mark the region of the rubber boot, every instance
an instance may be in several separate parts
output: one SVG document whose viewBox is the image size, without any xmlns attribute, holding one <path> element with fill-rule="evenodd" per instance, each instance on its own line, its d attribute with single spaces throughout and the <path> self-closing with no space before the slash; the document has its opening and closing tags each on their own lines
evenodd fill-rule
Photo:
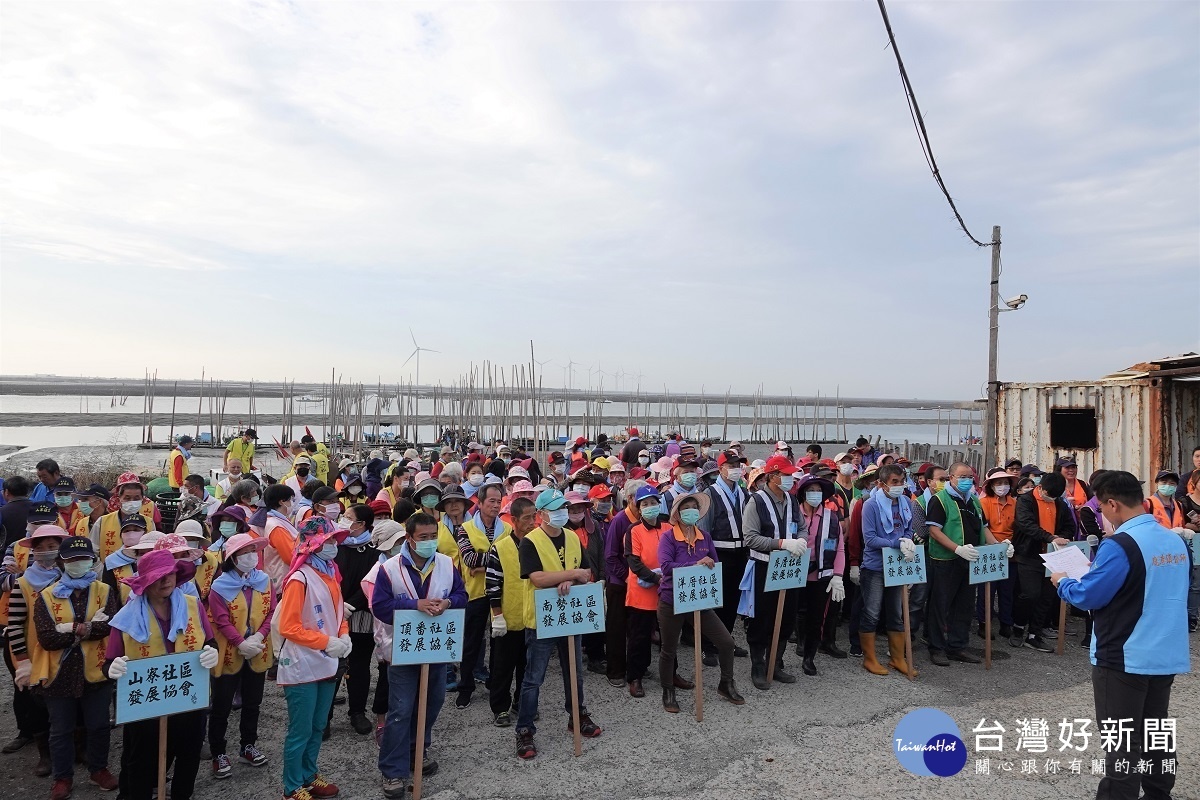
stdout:
<svg viewBox="0 0 1200 800">
<path fill-rule="evenodd" d="M 787 671 L 784 667 L 782 650 L 777 655 L 773 679 L 784 684 L 790 684 L 794 683 L 798 680 L 795 675 Z"/>
<path fill-rule="evenodd" d="M 665 711 L 669 713 L 679 713 L 680 709 L 676 699 L 675 688 L 664 688 L 662 702 Z"/>
<path fill-rule="evenodd" d="M 885 675 L 889 674 L 889 670 L 878 662 L 875 649 L 876 633 L 859 632 L 860 645 L 863 651 L 863 668 L 875 675 Z"/>
<path fill-rule="evenodd" d="M 908 674 L 908 665 L 905 656 L 905 651 L 904 636 L 903 632 L 889 631 L 887 635 L 889 646 L 889 657 L 888 666 L 906 675 Z M 914 668 L 913 674 L 914 678 L 918 674 Z"/>
<path fill-rule="evenodd" d="M 724 699 L 735 705 L 741 705 L 745 703 L 744 698 L 740 695 L 733 679 L 726 680 L 722 679 L 718 685 L 718 695 Z"/>
<path fill-rule="evenodd" d="M 766 678 L 766 654 L 764 650 L 755 648 L 751 648 L 750 654 L 751 662 L 751 674 L 752 682 L 756 689 L 763 690 L 769 690 L 770 684 Z"/>
<path fill-rule="evenodd" d="M 39 756 L 36 766 L 34 767 L 33 774 L 38 777 L 47 777 L 52 773 L 50 751 L 48 741 L 48 733 L 43 733 L 35 736 Z"/>
<path fill-rule="evenodd" d="M 806 675 L 813 676 L 819 675 L 814 659 L 819 645 L 819 641 L 806 639 L 803 645 L 802 659 L 802 670 Z"/>
</svg>

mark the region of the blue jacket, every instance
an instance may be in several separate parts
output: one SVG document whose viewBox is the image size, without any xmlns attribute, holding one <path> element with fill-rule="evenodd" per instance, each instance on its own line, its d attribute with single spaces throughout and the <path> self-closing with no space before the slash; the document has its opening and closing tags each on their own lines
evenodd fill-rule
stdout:
<svg viewBox="0 0 1200 800">
<path fill-rule="evenodd" d="M 894 501 L 881 492 L 874 492 L 864 502 L 862 513 L 862 522 L 863 550 L 861 568 L 879 572 L 883 572 L 883 561 L 881 551 L 883 547 L 898 548 L 901 538 L 912 539 L 912 523 L 895 525 L 890 535 L 886 530 L 880 517 L 882 505 L 891 517 L 893 503 L 909 503 L 907 496 Z"/>
<path fill-rule="evenodd" d="M 1190 560 L 1186 544 L 1179 535 L 1161 526 L 1150 514 L 1143 514 L 1125 522 L 1113 535 L 1102 540 L 1090 571 L 1081 579 L 1063 578 L 1058 585 L 1059 597 L 1077 607 L 1094 612 L 1094 628 L 1090 656 L 1093 665 L 1134 674 L 1170 675 L 1190 672 L 1190 663 L 1186 608 L 1190 569 Z"/>
</svg>

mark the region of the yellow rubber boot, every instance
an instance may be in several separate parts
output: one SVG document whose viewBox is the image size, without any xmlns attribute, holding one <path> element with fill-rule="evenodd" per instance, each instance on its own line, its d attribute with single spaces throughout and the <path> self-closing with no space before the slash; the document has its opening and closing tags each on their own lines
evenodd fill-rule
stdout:
<svg viewBox="0 0 1200 800">
<path fill-rule="evenodd" d="M 887 635 L 889 646 L 889 657 L 888 666 L 889 666 L 906 675 L 908 674 L 908 667 L 905 655 L 904 637 L 903 632 L 889 631 Z M 914 678 L 918 673 L 914 670 L 913 674 Z"/>
<path fill-rule="evenodd" d="M 863 651 L 863 668 L 873 674 L 882 676 L 889 674 L 889 670 L 878 662 L 875 649 L 875 641 L 876 635 L 873 633 L 860 632 L 859 635 L 861 647 Z"/>
</svg>

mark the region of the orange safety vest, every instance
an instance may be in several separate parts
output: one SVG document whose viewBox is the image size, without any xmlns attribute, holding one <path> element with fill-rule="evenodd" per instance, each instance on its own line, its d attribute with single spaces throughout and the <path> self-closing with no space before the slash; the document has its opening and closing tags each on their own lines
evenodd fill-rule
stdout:
<svg viewBox="0 0 1200 800">
<path fill-rule="evenodd" d="M 1016 502 L 1010 495 L 1004 498 L 988 495 L 984 495 L 979 498 L 985 515 L 985 520 L 989 529 L 998 541 L 1009 541 L 1012 536 L 1015 519 L 1015 510 Z"/>
<path fill-rule="evenodd" d="M 103 683 L 107 678 L 103 670 L 107 639 L 83 640 L 79 645 L 84 659 L 84 676 L 87 683 Z M 31 674 L 31 685 L 52 683 L 57 675 L 62 658 L 62 651 L 47 651 L 42 648 L 41 657 L 34 661 Z M 41 598 L 55 624 L 77 623 L 71 599 L 55 597 L 52 584 L 41 591 Z M 84 621 L 91 621 L 98 612 L 106 607 L 111 588 L 100 581 L 93 581 L 89 588 Z"/>
<path fill-rule="evenodd" d="M 1073 506 L 1077 509 L 1082 508 L 1088 500 L 1086 492 L 1084 490 L 1082 482 L 1076 479 L 1074 483 L 1074 489 L 1072 493 Z"/>
<path fill-rule="evenodd" d="M 659 567 L 658 552 L 658 542 L 663 535 L 669 535 L 672 529 L 669 525 L 664 524 L 654 529 L 648 529 L 644 523 L 633 527 L 630 533 L 631 551 L 638 556 L 646 567 L 652 570 Z M 644 587 L 639 586 L 637 576 L 631 573 L 626 583 L 627 589 L 625 606 L 654 612 L 658 607 L 658 586 Z"/>
<path fill-rule="evenodd" d="M 1165 504 L 1155 493 L 1149 497 L 1148 501 L 1151 512 L 1160 525 L 1170 529 L 1183 527 L 1184 523 L 1184 518 L 1178 501 L 1174 501 L 1173 513 L 1168 515 Z"/>
<path fill-rule="evenodd" d="M 1053 536 L 1056 536 L 1057 506 L 1056 501 L 1052 500 L 1048 501 L 1042 498 L 1035 488 L 1035 499 L 1038 505 L 1039 524 L 1042 529 Z"/>
</svg>

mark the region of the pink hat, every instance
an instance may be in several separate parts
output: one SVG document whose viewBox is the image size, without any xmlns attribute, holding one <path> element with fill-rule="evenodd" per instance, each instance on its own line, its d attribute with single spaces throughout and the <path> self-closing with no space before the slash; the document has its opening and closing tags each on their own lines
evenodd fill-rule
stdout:
<svg viewBox="0 0 1200 800">
<path fill-rule="evenodd" d="M 269 542 L 266 539 L 246 533 L 240 533 L 226 539 L 223 543 L 223 549 L 224 555 L 228 558 L 245 549 L 250 548 L 257 552 L 267 547 Z"/>
<path fill-rule="evenodd" d="M 536 490 L 532 483 L 528 480 L 519 480 L 510 487 L 509 491 L 510 495 L 529 494 L 533 494 Z"/>
<path fill-rule="evenodd" d="M 134 594 L 141 596 L 149 586 L 169 574 L 175 573 L 178 585 L 192 579 L 195 574 L 195 567 L 189 560 L 176 560 L 171 552 L 164 550 L 154 550 L 143 557 L 138 563 L 138 573 L 122 582 L 130 587 Z"/>
<path fill-rule="evenodd" d="M 191 546 L 183 536 L 178 534 L 173 533 L 164 536 L 154 544 L 153 550 L 167 550 L 173 555 L 187 554 L 190 559 L 194 559 L 200 557 L 202 551 Z"/>
<path fill-rule="evenodd" d="M 37 540 L 48 538 L 56 538 L 62 541 L 72 535 L 61 527 L 50 524 L 46 525 L 42 525 L 36 529 L 27 537 L 18 542 L 24 546 L 32 547 Z"/>
<path fill-rule="evenodd" d="M 122 486 L 129 485 L 134 485 L 143 486 L 140 477 L 135 473 L 131 471 L 128 471 L 121 474 L 118 478 L 114 487 L 115 490 L 119 491 Z"/>
<path fill-rule="evenodd" d="M 569 491 L 564 495 L 568 506 L 573 505 L 590 505 L 590 502 L 584 494 L 576 491 Z"/>
</svg>

